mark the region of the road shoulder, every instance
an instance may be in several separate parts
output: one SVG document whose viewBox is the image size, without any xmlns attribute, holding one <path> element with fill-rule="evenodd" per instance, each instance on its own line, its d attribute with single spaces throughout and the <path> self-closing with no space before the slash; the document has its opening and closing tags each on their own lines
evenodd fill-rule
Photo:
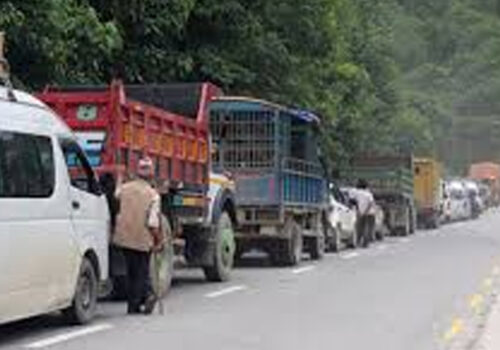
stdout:
<svg viewBox="0 0 500 350">
<path fill-rule="evenodd" d="M 478 343 L 477 350 L 496 350 L 500 349 L 500 301 L 497 294 L 497 299 L 495 303 L 492 307 L 492 311 L 488 318 L 485 329 L 483 335 Z"/>
</svg>

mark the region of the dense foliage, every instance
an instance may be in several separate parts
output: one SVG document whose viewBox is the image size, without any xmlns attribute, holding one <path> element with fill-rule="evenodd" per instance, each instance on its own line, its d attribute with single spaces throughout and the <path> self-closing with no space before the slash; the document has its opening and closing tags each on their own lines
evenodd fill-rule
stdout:
<svg viewBox="0 0 500 350">
<path fill-rule="evenodd" d="M 356 152 L 414 151 L 419 154 L 440 156 L 458 170 L 468 161 L 497 157 L 499 129 L 494 117 L 500 110 L 496 97 L 500 95 L 500 5 L 498 0 L 168 0 L 0 0 L 0 30 L 6 30 L 8 38 L 8 55 L 17 83 L 36 89 L 48 83 L 101 83 L 118 76 L 128 82 L 190 81 L 211 80 L 231 93 L 252 95 L 315 111 L 324 117 L 323 138 L 324 150 L 337 164 Z"/>
</svg>

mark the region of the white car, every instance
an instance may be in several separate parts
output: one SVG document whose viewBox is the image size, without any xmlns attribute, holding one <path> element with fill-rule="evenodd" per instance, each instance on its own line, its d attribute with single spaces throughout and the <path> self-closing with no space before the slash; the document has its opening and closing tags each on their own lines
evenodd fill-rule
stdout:
<svg viewBox="0 0 500 350">
<path fill-rule="evenodd" d="M 446 223 L 451 221 L 453 216 L 452 209 L 452 201 L 448 182 L 442 181 L 441 186 L 442 187 L 441 191 L 442 193 L 440 202 L 441 214 L 440 220 L 442 223 Z"/>
<path fill-rule="evenodd" d="M 467 195 L 467 192 L 464 185 L 461 181 L 456 180 L 449 182 L 448 187 L 450 199 L 450 205 L 449 215 L 451 221 L 464 220 L 471 218 L 472 213 L 470 200 Z"/>
<path fill-rule="evenodd" d="M 471 207 L 472 214 L 471 215 L 472 218 L 477 218 L 485 209 L 485 205 L 483 200 L 480 194 L 480 189 L 477 183 L 473 181 L 469 180 L 465 180 L 463 183 L 466 190 L 466 194 L 469 199 Z"/>
<path fill-rule="evenodd" d="M 357 245 L 357 233 L 356 229 L 357 223 L 357 215 L 356 208 L 346 195 L 346 193 L 340 190 L 334 183 L 330 184 L 329 207 L 328 213 L 327 238 L 327 251 L 340 251 L 345 244 L 350 248 L 355 248 Z"/>
<path fill-rule="evenodd" d="M 381 206 L 377 204 L 375 204 L 375 226 L 374 231 L 375 239 L 379 240 L 383 240 L 385 236 L 389 235 L 388 234 L 388 230 L 385 224 L 385 214 Z"/>
<path fill-rule="evenodd" d="M 70 130 L 54 113 L 38 100 L 25 93 L 0 87 L 0 267 L 0 324 L 62 309 L 74 323 L 85 323 L 91 320 L 95 313 L 99 287 L 108 279 L 108 245 L 109 217 L 106 199 L 101 193 L 93 172 Z"/>
</svg>

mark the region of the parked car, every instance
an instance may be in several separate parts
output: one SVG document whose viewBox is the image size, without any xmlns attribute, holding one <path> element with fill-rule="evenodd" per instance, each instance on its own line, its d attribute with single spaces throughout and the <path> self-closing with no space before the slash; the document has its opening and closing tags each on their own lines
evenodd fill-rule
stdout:
<svg viewBox="0 0 500 350">
<path fill-rule="evenodd" d="M 355 203 L 349 196 L 347 189 L 340 190 L 335 184 L 331 183 L 330 187 L 327 230 L 326 239 L 326 245 L 327 251 L 340 251 L 345 245 L 349 248 L 357 248 L 357 211 Z"/>
<path fill-rule="evenodd" d="M 87 159 L 69 128 L 47 107 L 37 99 L 23 92 L 0 87 L 0 265 L 2 269 L 0 276 L 0 324 L 54 311 L 61 310 L 75 323 L 88 323 L 94 316 L 100 287 L 108 278 L 108 243 L 109 215 L 106 201 Z"/>
<path fill-rule="evenodd" d="M 467 196 L 466 190 L 462 182 L 458 180 L 454 180 L 448 183 L 450 198 L 450 220 L 453 221 L 461 220 L 465 220 L 470 218 L 472 213 L 471 208 L 471 204 Z"/>
<path fill-rule="evenodd" d="M 468 180 L 464 182 L 464 186 L 466 190 L 466 193 L 470 203 L 471 209 L 471 218 L 477 218 L 484 210 L 484 203 L 480 195 L 479 187 L 476 182 Z"/>
<path fill-rule="evenodd" d="M 483 183 L 478 183 L 479 189 L 479 194 L 484 206 L 485 210 L 493 206 L 493 200 L 491 190 L 489 186 L 487 184 Z"/>
<path fill-rule="evenodd" d="M 448 182 L 444 181 L 441 181 L 442 193 L 440 207 L 441 205 L 441 217 L 440 219 L 442 223 L 446 223 L 451 221 L 452 219 L 452 201 Z"/>
</svg>

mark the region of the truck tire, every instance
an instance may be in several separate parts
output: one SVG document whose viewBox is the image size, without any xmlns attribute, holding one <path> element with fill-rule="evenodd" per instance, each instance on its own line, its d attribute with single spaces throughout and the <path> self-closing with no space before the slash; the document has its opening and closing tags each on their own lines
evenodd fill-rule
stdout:
<svg viewBox="0 0 500 350">
<path fill-rule="evenodd" d="M 325 252 L 325 236 L 323 228 L 321 224 L 316 236 L 312 238 L 311 239 L 309 250 L 310 256 L 312 260 L 319 260 L 323 259 Z"/>
<path fill-rule="evenodd" d="M 98 283 L 97 274 L 94 267 L 91 262 L 87 257 L 84 256 L 80 269 L 74 296 L 71 306 L 63 311 L 69 322 L 82 325 L 91 321 L 95 315 L 97 305 L 98 293 Z"/>
<path fill-rule="evenodd" d="M 213 282 L 221 282 L 226 281 L 230 278 L 230 274 L 234 263 L 234 256 L 236 243 L 235 242 L 234 231 L 233 224 L 229 215 L 227 212 L 223 212 L 219 218 L 215 226 L 214 245 L 212 263 L 211 265 L 202 267 L 207 280 Z"/>
<path fill-rule="evenodd" d="M 418 220 L 416 212 L 415 207 L 411 207 L 410 212 L 411 223 L 410 224 L 410 234 L 412 234 L 416 233 L 418 224 Z"/>
<path fill-rule="evenodd" d="M 440 221 L 439 214 L 437 213 L 433 213 L 429 219 L 429 225 L 428 225 L 430 229 L 438 229 L 440 226 Z"/>
<path fill-rule="evenodd" d="M 406 208 L 406 217 L 405 226 L 401 227 L 400 230 L 400 234 L 405 237 L 411 234 L 412 232 L 412 220 L 410 216 L 411 213 L 410 212 L 409 208 Z"/>
<path fill-rule="evenodd" d="M 271 259 L 274 265 L 283 266 L 294 266 L 298 264 L 302 258 L 303 244 L 303 238 L 302 233 L 300 227 L 294 220 L 289 220 L 285 225 L 285 234 L 287 238 L 278 241 L 278 249 L 274 250 L 271 255 Z"/>
</svg>

